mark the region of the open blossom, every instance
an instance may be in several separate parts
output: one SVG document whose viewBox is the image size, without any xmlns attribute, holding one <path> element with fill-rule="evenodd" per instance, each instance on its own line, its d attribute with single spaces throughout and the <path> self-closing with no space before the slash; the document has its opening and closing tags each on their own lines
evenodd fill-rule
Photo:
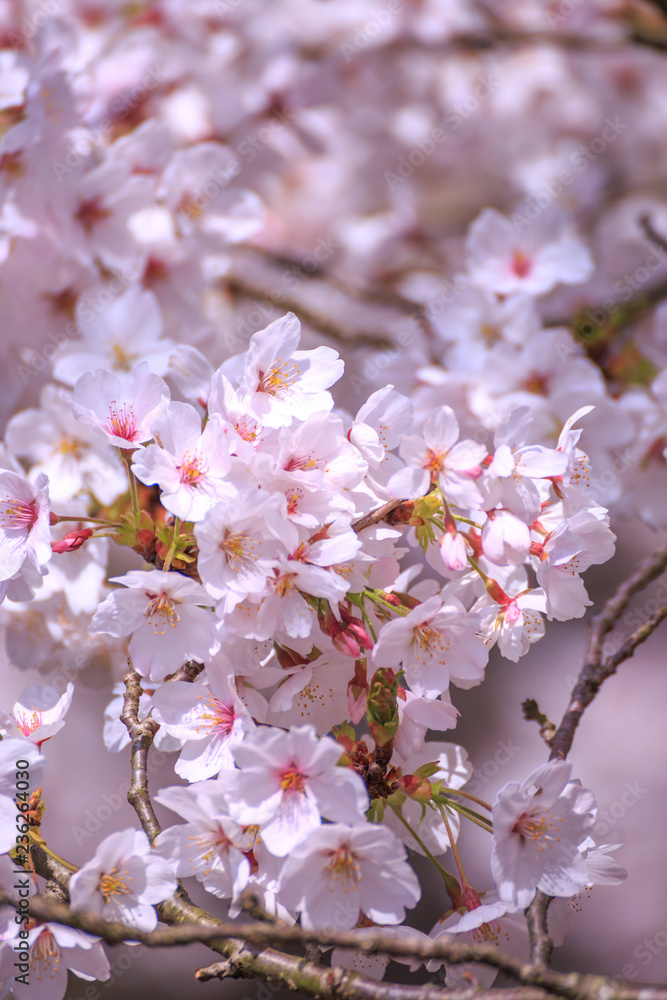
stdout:
<svg viewBox="0 0 667 1000">
<path fill-rule="evenodd" d="M 100 843 L 94 857 L 73 875 L 69 885 L 72 908 L 90 911 L 107 920 L 121 921 L 143 930 L 152 931 L 157 926 L 157 914 L 153 905 L 165 900 L 176 891 L 177 886 L 170 864 L 151 850 L 150 844 L 144 832 L 129 828 L 109 835 Z"/>
<path fill-rule="evenodd" d="M 477 619 L 469 614 L 456 598 L 450 597 L 445 604 L 439 596 L 435 595 L 416 607 L 406 615 L 389 622 L 382 627 L 372 654 L 375 665 L 396 668 L 400 662 L 413 693 L 432 700 L 447 690 L 450 682 L 467 689 L 481 682 L 489 655 L 484 645 L 476 635 Z"/>
<path fill-rule="evenodd" d="M 177 878 L 195 875 L 208 891 L 221 898 L 236 898 L 247 885 L 250 875 L 250 864 L 247 854 L 248 846 L 241 826 L 234 822 L 229 815 L 227 785 L 221 781 L 205 781 L 186 787 L 174 786 L 160 790 L 155 796 L 155 800 L 182 816 L 187 822 L 163 830 L 155 841 L 155 850 L 168 861 Z"/>
<path fill-rule="evenodd" d="M 251 717 L 235 689 L 234 675 L 225 675 L 221 670 L 209 668 L 207 672 L 208 684 L 171 681 L 158 688 L 153 697 L 153 717 L 167 733 L 183 743 L 183 749 L 174 769 L 179 776 L 191 781 L 202 781 L 234 766 L 232 751 L 243 739 L 244 733 L 254 727 Z"/>
<path fill-rule="evenodd" d="M 199 583 L 174 572 L 132 570 L 123 577 L 112 578 L 111 581 L 124 585 L 127 589 L 113 591 L 101 604 L 93 617 L 89 629 L 91 633 L 112 635 L 117 637 L 131 635 L 129 650 L 134 665 L 138 672 L 158 681 L 177 669 L 189 658 L 204 661 L 219 648 L 213 613 L 208 606 L 210 599 Z"/>
<path fill-rule="evenodd" d="M 300 912 L 302 926 L 309 929 L 332 926 L 342 930 L 353 928 L 362 915 L 380 924 L 397 924 L 403 921 L 406 909 L 415 906 L 421 895 L 421 889 L 415 873 L 406 861 L 406 850 L 393 832 L 383 826 L 369 824 L 349 826 L 337 823 L 316 829 L 292 849 L 283 869 L 281 878 L 280 899 L 287 907 Z"/>
<path fill-rule="evenodd" d="M 266 427 L 289 426 L 294 419 L 303 420 L 320 410 L 331 410 L 334 399 L 327 390 L 343 374 L 343 363 L 335 350 L 324 346 L 308 351 L 297 350 L 300 339 L 300 322 L 293 313 L 289 313 L 253 335 L 246 353 L 224 363 L 220 370 L 231 382 L 244 399 L 249 412 Z"/>
<path fill-rule="evenodd" d="M 471 440 L 459 440 L 459 424 L 450 406 L 442 406 L 433 412 L 424 425 L 423 437 L 412 435 L 404 437 L 399 448 L 399 454 L 408 467 L 392 475 L 387 488 L 391 496 L 411 498 L 426 495 L 433 482 L 438 484 L 449 502 L 466 507 L 475 506 L 481 502 L 481 495 L 473 480 L 482 473 L 481 464 L 486 455 L 486 447 Z"/>
<path fill-rule="evenodd" d="M 571 896 L 588 883 L 588 872 L 585 855 L 582 848 L 595 821 L 596 806 L 593 794 L 571 779 L 572 764 L 565 762 L 552 762 L 531 773 L 523 783 L 510 782 L 499 791 L 492 813 L 494 844 L 491 860 L 492 872 L 501 900 L 524 908 L 529 905 L 537 888 L 551 896 Z"/>
<path fill-rule="evenodd" d="M 269 494 L 265 491 L 248 489 L 233 498 L 216 504 L 195 527 L 195 535 L 199 549 L 198 570 L 204 586 L 214 599 L 223 601 L 224 611 L 229 611 L 249 595 L 262 593 L 268 589 L 267 584 L 279 553 L 286 554 L 285 546 L 278 541 L 284 524 L 285 500 L 282 495 Z"/>
<path fill-rule="evenodd" d="M 280 730 L 263 728 L 248 734 L 241 745 L 234 749 L 234 758 L 240 771 L 234 772 L 234 780 L 230 795 L 230 812 L 233 818 L 245 826 L 259 824 L 262 841 L 271 854 L 285 857 L 307 833 L 321 825 L 322 817 L 336 821 L 361 822 L 368 805 L 367 791 L 361 778 L 351 769 L 336 766 L 342 752 L 340 745 L 328 737 L 318 738 L 312 726 L 307 725 L 284 732 Z"/>
<path fill-rule="evenodd" d="M 63 694 L 59 696 L 57 688 L 49 686 L 31 685 L 22 691 L 9 714 L 0 711 L 0 729 L 6 735 L 34 743 L 39 747 L 41 743 L 52 736 L 64 726 L 64 717 L 70 706 L 75 686 L 70 682 Z"/>
<path fill-rule="evenodd" d="M 155 420 L 152 427 L 153 433 L 159 444 L 151 444 L 135 454 L 131 469 L 140 481 L 149 485 L 156 484 L 161 488 L 161 504 L 174 515 L 186 521 L 200 521 L 217 502 L 235 493 L 235 488 L 224 482 L 230 467 L 229 444 L 222 431 L 220 419 L 212 415 L 202 431 L 201 419 L 195 408 L 186 403 L 171 402 L 160 417 Z"/>
<path fill-rule="evenodd" d="M 25 976 L 17 977 L 17 953 L 10 944 L 0 947 L 0 992 L 4 993 L 4 987 L 10 987 L 17 1000 L 60 1000 L 68 991 L 68 969 L 84 981 L 109 981 L 111 974 L 110 965 L 100 940 L 78 929 L 55 923 L 39 923 L 28 931 L 27 944 L 29 951 L 29 970 Z"/>
<path fill-rule="evenodd" d="M 70 405 L 76 418 L 102 432 L 110 443 L 124 450 L 133 449 L 152 438 L 152 424 L 164 409 L 170 397 L 170 391 L 163 379 L 150 372 L 147 362 L 141 362 L 130 374 L 120 373 L 116 375 L 101 369 L 82 375 L 75 384 Z"/>
<path fill-rule="evenodd" d="M 521 292 L 533 295 L 544 294 L 560 283 L 573 284 L 582 282 L 589 278 L 593 270 L 592 258 L 585 246 L 573 236 L 565 234 L 551 240 L 529 225 L 524 232 L 518 232 L 513 222 L 494 209 L 484 209 L 469 229 L 467 248 L 470 255 L 470 274 L 476 285 L 503 295 Z"/>
<path fill-rule="evenodd" d="M 2 470 L 0 474 L 0 581 L 8 580 L 20 571 L 26 559 L 38 569 L 44 566 L 51 558 L 50 529 L 49 525 L 50 515 L 46 476 L 40 473 L 34 484 L 25 477 L 15 472 Z"/>
</svg>

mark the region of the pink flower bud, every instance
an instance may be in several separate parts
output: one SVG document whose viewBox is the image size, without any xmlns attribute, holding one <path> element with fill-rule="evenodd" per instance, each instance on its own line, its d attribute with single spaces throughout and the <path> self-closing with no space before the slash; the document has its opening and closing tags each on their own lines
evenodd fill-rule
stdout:
<svg viewBox="0 0 667 1000">
<path fill-rule="evenodd" d="M 52 551 L 55 553 L 63 553 L 78 550 L 93 534 L 95 529 L 89 528 L 77 530 L 70 532 L 57 542 L 52 543 Z"/>
</svg>

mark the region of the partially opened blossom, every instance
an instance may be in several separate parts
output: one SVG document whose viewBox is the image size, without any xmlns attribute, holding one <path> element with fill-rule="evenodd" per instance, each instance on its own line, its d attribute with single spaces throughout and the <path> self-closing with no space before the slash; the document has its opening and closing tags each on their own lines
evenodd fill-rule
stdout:
<svg viewBox="0 0 667 1000">
<path fill-rule="evenodd" d="M 115 375 L 102 369 L 82 375 L 74 385 L 70 406 L 76 418 L 102 432 L 110 443 L 124 450 L 133 449 L 152 438 L 152 426 L 157 417 L 161 415 L 170 397 L 170 391 L 163 379 L 150 372 L 148 364 L 144 360 L 129 374 L 119 373 Z"/>
<path fill-rule="evenodd" d="M 280 857 L 285 857 L 308 832 L 320 826 L 323 817 L 334 821 L 361 822 L 369 803 L 366 789 L 360 777 L 349 768 L 336 766 L 342 754 L 341 746 L 328 737 L 317 738 L 312 726 L 306 725 L 288 731 L 262 728 L 246 735 L 242 744 L 234 749 L 234 758 L 238 768 L 230 792 L 230 813 L 234 819 L 245 826 L 256 824 L 260 826 L 262 842 L 271 853 Z"/>
<path fill-rule="evenodd" d="M 69 886 L 72 908 L 91 911 L 106 920 L 122 921 L 142 930 L 152 931 L 157 925 L 157 914 L 153 904 L 164 901 L 176 891 L 177 885 L 170 864 L 152 851 L 146 834 L 142 831 L 129 828 L 109 835 L 100 843 L 93 858 L 81 867 L 72 877 Z"/>
<path fill-rule="evenodd" d="M 134 666 L 138 672 L 159 680 L 174 671 L 188 659 L 204 661 L 219 648 L 214 616 L 209 606 L 210 600 L 200 583 L 174 572 L 132 570 L 123 577 L 112 578 L 112 582 L 121 584 L 128 589 L 113 591 L 100 605 L 90 624 L 92 634 L 106 634 L 119 637 L 131 635 L 129 649 Z"/>
<path fill-rule="evenodd" d="M 65 725 L 64 717 L 70 706 L 75 686 L 69 682 L 63 695 L 59 695 L 57 688 L 50 686 L 30 685 L 21 692 L 10 713 L 0 712 L 0 728 L 4 734 L 19 739 L 23 739 L 38 746 L 56 733 Z"/>
<path fill-rule="evenodd" d="M 0 475 L 0 581 L 8 580 L 20 571 L 27 560 L 36 568 L 44 567 L 51 558 L 51 551 L 49 521 L 50 515 L 47 477 L 42 474 L 38 475 L 34 483 L 15 472 L 1 470 Z"/>
<path fill-rule="evenodd" d="M 403 921 L 406 909 L 415 906 L 421 895 L 419 881 L 406 860 L 406 850 L 393 832 L 383 826 L 369 824 L 347 826 L 340 822 L 313 830 L 291 850 L 282 872 L 280 898 L 285 905 L 300 912 L 302 926 L 308 929 L 329 928 L 344 930 L 353 928 L 362 915 L 380 924 L 397 924 Z"/>
</svg>

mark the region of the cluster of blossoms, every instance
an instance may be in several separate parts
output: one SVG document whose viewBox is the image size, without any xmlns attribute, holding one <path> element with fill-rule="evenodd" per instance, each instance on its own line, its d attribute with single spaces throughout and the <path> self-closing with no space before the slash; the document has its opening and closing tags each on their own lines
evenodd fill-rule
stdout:
<svg viewBox="0 0 667 1000">
<path fill-rule="evenodd" d="M 140 712 L 158 722 L 162 750 L 181 751 L 173 767 L 186 784 L 162 788 L 154 798 L 182 818 L 153 841 L 130 829 L 108 836 L 70 882 L 72 906 L 149 930 L 158 923 L 154 905 L 175 892 L 176 878 L 193 876 L 238 914 L 243 891 L 251 887 L 268 912 L 311 929 L 400 925 L 422 894 L 407 848 L 436 860 L 452 848 L 458 872 L 444 879 L 453 909 L 433 934 L 454 934 L 513 918 L 529 904 L 538 888 L 565 899 L 600 880 L 593 859 L 606 852 L 589 838 L 595 815 L 594 797 L 571 780 L 569 764 L 548 765 L 520 786 L 506 786 L 483 825 L 493 836 L 491 871 L 496 887 L 478 892 L 469 884 L 454 845 L 473 801 L 464 788 L 473 771 L 463 747 L 424 740 L 428 730 L 443 733 L 457 724 L 449 687 L 470 688 L 482 682 L 491 646 L 515 662 L 545 633 L 544 620 L 580 617 L 589 603 L 580 572 L 611 557 L 615 545 L 607 513 L 583 488 L 587 458 L 577 445 L 590 405 L 571 413 L 552 447 L 528 443 L 533 418 L 528 407 L 517 407 L 490 437 L 462 438 L 453 408 L 439 405 L 421 422 L 408 399 L 390 385 L 372 394 L 355 415 L 335 410 L 329 388 L 341 377 L 343 363 L 331 347 L 301 350 L 299 320 L 289 313 L 253 335 L 247 349 L 214 370 L 194 347 L 167 381 L 152 369 L 153 347 L 131 372 L 98 368 L 80 375 L 70 391 L 49 388 L 42 411 L 20 413 L 8 426 L 0 548 L 0 571 L 14 616 L 59 598 L 88 619 L 88 633 L 108 638 L 120 669 L 124 654 L 144 683 Z M 36 462 L 25 476 L 10 450 L 24 457 L 27 422 L 44 420 L 47 408 L 68 446 L 71 492 L 57 478 L 61 509 L 82 503 L 83 472 L 93 453 L 113 470 L 123 492 L 104 504 L 95 496 L 94 514 L 54 512 L 48 496 L 48 463 Z M 72 684 L 61 698 L 55 688 L 29 687 L 3 721 L 6 751 L 20 756 L 22 743 L 38 747 L 61 727 L 72 697 Z M 109 579 L 98 548 L 108 537 L 140 554 L 146 566 Z M 117 752 L 130 739 L 121 720 L 122 684 L 107 709 L 105 740 Z M 87 355 L 70 352 L 70 364 L 80 368 Z M 7 834 L 11 836 L 14 810 L 7 800 Z M 609 882 L 624 875 L 611 860 Z"/>
<path fill-rule="evenodd" d="M 103 736 L 110 753 L 127 749 L 122 682 L 128 656 L 141 681 L 140 715 L 158 724 L 156 746 L 174 757 L 175 780 L 154 798 L 180 818 L 153 841 L 132 828 L 110 834 L 70 880 L 71 906 L 150 931 L 179 878 L 194 877 L 237 916 L 248 888 L 270 914 L 314 930 L 392 928 L 400 935 L 422 892 L 407 851 L 425 855 L 444 882 L 448 907 L 431 936 L 461 935 L 528 948 L 522 912 L 539 889 L 557 898 L 549 910 L 551 939 L 564 940 L 571 897 L 593 884 L 620 882 L 625 872 L 591 836 L 597 806 L 563 762 L 546 765 L 485 804 L 465 788 L 474 770 L 465 749 L 441 738 L 457 724 L 456 692 L 482 683 L 491 648 L 515 663 L 545 634 L 545 621 L 580 619 L 591 602 L 581 575 L 614 555 L 609 508 L 666 527 L 667 385 L 664 305 L 653 310 L 667 257 L 640 219 L 664 223 L 660 166 L 664 162 L 663 65 L 623 49 L 629 14 L 617 0 L 590 0 L 561 17 L 558 3 L 503 0 L 488 25 L 482 7 L 457 0 L 391 4 L 391 17 L 371 0 L 243 0 L 154 0 L 122 6 L 77 0 L 53 8 L 0 3 L 0 296 L 6 325 L 0 406 L 0 621 L 10 662 L 46 675 L 0 709 L 0 849 L 8 855 L 30 842 L 51 794 L 43 744 L 65 725 L 80 671 L 102 662 L 110 691 Z M 57 1000 L 68 967 L 83 978 L 107 979 L 110 968 L 99 940 L 53 923 L 22 927 L 4 907 L 0 911 L 0 985 L 34 1000 Z M 537 44 L 520 53 L 455 43 L 501 24 L 506 40 L 518 32 L 580 34 L 590 46 L 620 45 L 589 87 L 588 71 L 566 47 Z M 470 886 L 456 844 L 467 819 L 490 833 L 489 884 Z M 17 940 L 27 945 L 31 982 L 13 982 Z M 30 764 L 32 793 L 15 799 L 15 761 Z M 335 950 L 333 963 L 367 968 L 361 956 Z M 492 178 L 487 165 L 505 156 L 505 174 Z M 10 893 L 9 860 L 0 857 L 2 885 Z M 472 972 L 448 967 L 448 986 Z"/>
</svg>

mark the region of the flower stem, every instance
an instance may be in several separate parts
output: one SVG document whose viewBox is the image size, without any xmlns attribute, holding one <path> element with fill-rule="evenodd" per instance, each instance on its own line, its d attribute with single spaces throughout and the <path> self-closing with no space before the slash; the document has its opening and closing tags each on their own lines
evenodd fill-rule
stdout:
<svg viewBox="0 0 667 1000">
<path fill-rule="evenodd" d="M 379 591 L 368 589 L 364 592 L 366 597 L 374 603 L 383 608 L 390 609 L 399 615 L 404 616 L 408 613 L 408 609 L 403 607 L 402 605 L 395 605 L 381 597 Z"/>
<path fill-rule="evenodd" d="M 456 789 L 441 788 L 442 794 L 448 796 L 459 796 L 470 800 L 476 803 L 490 812 L 492 810 L 492 806 L 484 800 L 468 792 Z"/>
<path fill-rule="evenodd" d="M 140 513 L 136 480 L 131 468 L 131 454 L 125 449 L 121 449 L 121 456 L 127 467 L 131 497 L 132 507 L 135 516 L 138 520 Z"/>
<path fill-rule="evenodd" d="M 163 566 L 163 571 L 166 573 L 169 569 L 175 553 L 180 535 L 181 523 L 180 518 L 175 517 L 172 540 Z"/>
<path fill-rule="evenodd" d="M 389 803 L 392 809 L 401 822 L 407 829 L 426 856 L 431 862 L 442 877 L 449 895 L 455 907 L 459 907 L 461 898 L 460 893 L 461 888 L 456 878 L 450 873 L 445 870 L 428 849 L 397 806 L 390 802 Z"/>
<path fill-rule="evenodd" d="M 105 527 L 111 527 L 116 528 L 120 527 L 120 523 L 102 519 L 81 515 L 63 515 L 51 514 L 52 525 L 64 522 L 84 522 L 99 525 Z"/>
<path fill-rule="evenodd" d="M 473 810 L 454 800 L 448 800 L 449 807 L 460 813 L 465 818 L 474 823 L 488 833 L 493 833 L 493 828 L 489 821 Z"/>
</svg>

